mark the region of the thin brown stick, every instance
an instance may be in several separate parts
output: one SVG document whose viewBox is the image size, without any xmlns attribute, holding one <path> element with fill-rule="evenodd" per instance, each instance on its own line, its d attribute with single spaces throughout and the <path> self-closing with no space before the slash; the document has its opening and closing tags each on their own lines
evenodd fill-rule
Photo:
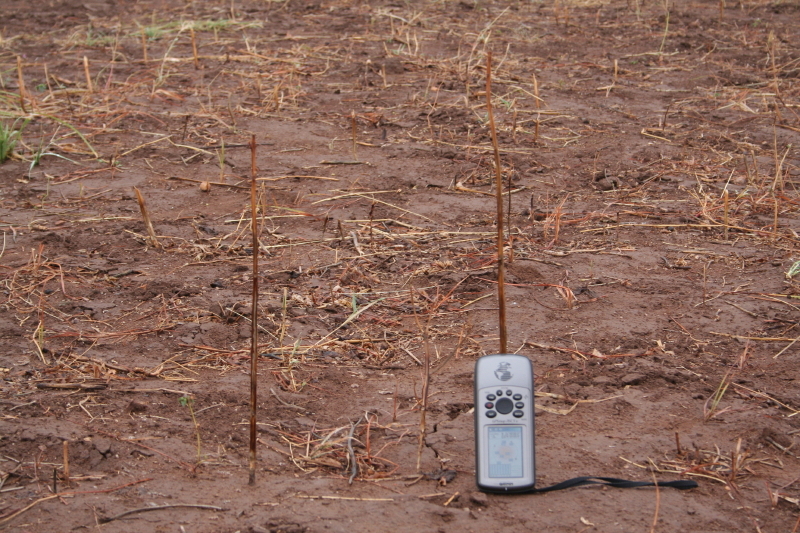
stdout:
<svg viewBox="0 0 800 533">
<path fill-rule="evenodd" d="M 350 463 L 350 475 L 348 480 L 348 484 L 352 485 L 354 479 L 358 473 L 358 463 L 352 444 L 356 428 L 359 424 L 363 418 L 360 417 L 357 422 L 353 424 L 351 422 L 351 428 L 349 434 L 347 438 L 347 447 L 348 455 Z"/>
<path fill-rule="evenodd" d="M 658 518 L 660 509 L 660 490 L 655 476 L 655 472 L 651 472 L 653 477 L 653 481 L 655 488 L 656 496 L 655 509 L 652 523 L 650 533 L 655 533 L 656 527 L 658 522 Z"/>
<path fill-rule="evenodd" d="M 216 506 L 201 504 L 169 504 L 171 505 L 166 505 L 147 507 L 129 510 L 110 517 L 99 519 L 99 523 L 103 524 L 111 522 L 132 514 L 160 510 L 178 508 L 193 508 L 220 511 L 224 510 L 223 508 Z"/>
<path fill-rule="evenodd" d="M 418 444 L 417 470 L 419 471 L 421 464 L 421 457 L 425 442 L 426 430 L 426 414 L 428 405 L 428 401 L 430 378 L 430 363 L 431 359 L 430 348 L 430 340 L 428 330 L 430 320 L 430 316 L 424 327 L 422 325 L 417 314 L 414 304 L 413 288 L 411 292 L 411 305 L 414 311 L 414 317 L 423 337 L 424 353 L 424 358 L 422 376 L 423 381 L 422 385 L 420 413 L 419 439 Z"/>
<path fill-rule="evenodd" d="M 173 176 L 169 176 L 164 179 L 170 180 L 174 180 L 185 181 L 195 183 L 199 183 L 202 187 L 204 183 L 209 186 L 209 190 L 211 185 L 218 185 L 232 188 L 241 189 L 248 189 L 251 187 L 240 186 L 225 182 L 216 182 L 189 178 Z"/>
<path fill-rule="evenodd" d="M 778 79 L 778 71 L 775 60 L 776 52 L 777 39 L 775 33 L 771 30 L 768 35 L 767 43 L 769 56 L 771 61 L 773 80 L 773 86 L 775 94 L 778 95 L 780 94 Z"/>
<path fill-rule="evenodd" d="M 69 486 L 70 482 L 70 476 L 69 453 L 69 441 L 64 439 L 63 444 L 63 482 L 65 486 Z"/>
<path fill-rule="evenodd" d="M 143 196 L 137 187 L 133 187 L 136 194 L 140 209 L 147 232 L 149 236 L 150 245 L 156 248 L 162 248 L 156 236 Z"/>
<path fill-rule="evenodd" d="M 61 495 L 57 494 L 53 494 L 36 500 L 25 507 L 15 512 L 0 520 L 0 525 L 1 525 L 13 519 L 42 502 L 53 499 L 57 498 Z"/>
<path fill-rule="evenodd" d="M 48 93 L 51 99 L 54 98 L 54 95 L 50 79 L 51 80 L 47 65 L 45 62 L 44 67 L 44 72 L 45 82 L 48 88 Z"/>
<path fill-rule="evenodd" d="M 786 347 L 785 347 L 781 350 L 775 355 L 774 354 L 773 359 L 776 359 L 792 346 L 799 340 L 800 340 L 800 337 L 793 339 Z"/>
<path fill-rule="evenodd" d="M 146 62 L 148 61 L 148 56 L 146 40 L 146 34 L 145 29 L 143 26 L 140 30 L 141 36 L 141 41 L 143 57 L 143 61 Z"/>
<path fill-rule="evenodd" d="M 786 150 L 779 162 L 778 158 L 777 145 L 776 148 L 775 158 L 776 160 L 776 167 L 775 176 L 773 184 L 773 190 L 777 188 L 782 191 L 784 190 L 783 170 L 783 166 L 786 158 L 791 149 L 793 145 L 789 144 L 786 149 Z"/>
<path fill-rule="evenodd" d="M 728 241 L 729 225 L 729 193 L 727 188 L 723 191 L 724 213 L 724 240 Z"/>
<path fill-rule="evenodd" d="M 498 142 L 491 100 L 491 52 L 488 52 L 486 63 L 486 88 L 487 110 L 494 152 L 495 172 L 496 176 L 497 234 L 498 282 L 499 333 L 500 343 L 500 353 L 507 353 L 506 305 L 504 281 L 505 270 L 504 257 L 504 238 L 503 201 L 502 194 L 503 184 Z"/>
<path fill-rule="evenodd" d="M 515 109 L 513 114 L 512 127 L 512 138 L 513 142 L 515 145 L 518 143 L 517 138 L 517 110 Z"/>
<path fill-rule="evenodd" d="M 398 395 L 398 388 L 397 381 L 395 381 L 395 385 L 394 389 L 393 400 L 392 423 L 396 423 L 397 419 Z"/>
<path fill-rule="evenodd" d="M 126 487 L 138 484 L 152 480 L 152 478 L 145 478 L 110 489 L 90 491 L 82 491 L 53 494 L 38 499 L 21 509 L 1 519 L 0 520 L 0 526 L 12 520 L 40 503 L 53 499 L 83 494 L 93 494 L 108 493 L 116 491 Z"/>
<path fill-rule="evenodd" d="M 250 404 L 251 402 L 250 423 L 249 479 L 249 485 L 255 485 L 257 426 L 256 420 L 257 414 L 257 373 L 258 351 L 258 260 L 259 250 L 258 227 L 256 202 L 257 198 L 256 189 L 256 142 L 255 135 L 252 135 L 250 144 L 251 154 L 251 225 L 253 249 L 253 271 L 251 330 L 251 348 L 250 352 L 251 362 Z"/>
<path fill-rule="evenodd" d="M 193 56 L 194 65 L 195 69 L 199 69 L 200 65 L 198 55 L 195 32 L 193 26 L 190 30 L 191 42 L 192 46 Z"/>
<path fill-rule="evenodd" d="M 534 73 L 533 78 L 534 92 L 535 102 L 535 106 L 537 110 L 537 114 L 535 122 L 534 139 L 533 138 L 534 145 L 538 140 L 540 121 L 540 117 L 541 99 L 539 93 L 539 87 L 537 78 Z"/>
<path fill-rule="evenodd" d="M 351 111 L 352 133 L 352 145 L 353 157 L 354 161 L 358 161 L 357 152 L 357 122 L 356 118 L 355 111 Z"/>
<path fill-rule="evenodd" d="M 22 108 L 23 112 L 27 113 L 25 105 L 25 99 L 27 91 L 26 91 L 22 69 L 22 61 L 20 56 L 17 56 L 17 69 L 19 89 L 20 107 Z"/>
<path fill-rule="evenodd" d="M 638 357 L 643 355 L 648 352 L 638 353 L 625 353 L 605 354 L 601 354 L 597 351 L 589 352 L 538 343 L 531 341 L 524 341 L 525 345 L 542 349 L 547 350 L 577 355 L 584 359 L 587 359 L 593 357 L 604 359 L 627 357 Z"/>
<path fill-rule="evenodd" d="M 83 64 L 86 81 L 87 87 L 87 91 L 90 93 L 94 92 L 93 84 L 89 70 L 89 64 L 88 59 L 85 55 L 83 58 Z"/>
<path fill-rule="evenodd" d="M 773 190 L 772 196 L 774 209 L 773 210 L 773 241 L 777 241 L 778 237 L 778 228 L 779 224 L 778 219 L 779 219 L 780 203 L 777 196 Z"/>
</svg>

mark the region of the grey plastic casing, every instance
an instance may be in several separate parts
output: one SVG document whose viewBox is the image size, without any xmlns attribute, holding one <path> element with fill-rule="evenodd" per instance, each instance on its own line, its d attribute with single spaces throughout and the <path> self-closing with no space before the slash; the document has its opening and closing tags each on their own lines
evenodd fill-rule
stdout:
<svg viewBox="0 0 800 533">
<path fill-rule="evenodd" d="M 496 354 L 482 357 L 476 362 L 474 383 L 475 403 L 474 415 L 475 421 L 476 481 L 480 491 L 506 493 L 527 491 L 535 486 L 535 440 L 533 370 L 530 360 L 524 356 L 509 354 Z M 512 410 L 505 414 L 499 412 L 508 408 L 506 397 L 514 404 Z"/>
</svg>

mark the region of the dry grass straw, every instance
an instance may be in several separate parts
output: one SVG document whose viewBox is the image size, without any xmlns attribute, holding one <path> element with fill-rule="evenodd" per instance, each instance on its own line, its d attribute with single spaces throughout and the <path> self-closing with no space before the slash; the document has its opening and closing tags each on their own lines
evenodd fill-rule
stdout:
<svg viewBox="0 0 800 533">
<path fill-rule="evenodd" d="M 145 226 L 148 236 L 148 241 L 150 245 L 156 248 L 161 248 L 162 246 L 159 241 L 154 230 L 144 198 L 140 191 L 137 187 L 133 187 Z"/>
<path fill-rule="evenodd" d="M 750 234 L 767 237 L 774 242 L 781 240 L 792 242 L 798 240 L 790 231 L 781 231 L 779 215 L 784 212 L 795 211 L 799 208 L 797 202 L 789 199 L 787 194 L 778 190 L 780 180 L 776 179 L 768 186 L 761 181 L 756 189 L 748 190 L 732 195 L 728 191 L 727 185 L 719 195 L 713 194 L 702 185 L 687 192 L 699 205 L 701 217 L 706 220 L 707 224 L 683 225 L 688 226 L 722 229 L 723 237 L 727 239 L 734 230 L 739 234 Z M 750 211 L 771 214 L 772 221 L 766 228 L 748 227 L 740 214 Z M 783 174 L 778 169 L 775 176 Z M 778 168 L 782 160 L 778 159 Z"/>
<path fill-rule="evenodd" d="M 543 239 L 548 240 L 550 228 L 553 228 L 553 239 L 547 244 L 546 248 L 549 249 L 558 244 L 563 222 L 563 207 L 569 197 L 568 193 L 556 206 L 552 213 L 546 217 L 542 230 Z"/>
<path fill-rule="evenodd" d="M 658 522 L 660 507 L 661 496 L 660 492 L 660 488 L 656 479 L 655 472 L 651 472 L 655 489 L 655 507 L 654 514 L 650 530 L 650 533 L 655 533 Z"/>
<path fill-rule="evenodd" d="M 670 20 L 670 13 L 669 0 L 664 0 L 665 20 L 665 25 L 663 35 L 660 46 L 658 52 L 661 53 L 663 52 L 666 41 L 668 35 Z"/>
<path fill-rule="evenodd" d="M 539 136 L 541 117 L 541 106 L 543 101 L 540 96 L 538 79 L 535 74 L 532 76 L 533 84 L 533 90 L 536 113 L 535 122 L 535 127 L 533 137 L 533 143 L 535 144 L 538 142 Z"/>
<path fill-rule="evenodd" d="M 496 243 L 497 249 L 498 281 L 497 285 L 498 297 L 498 318 L 500 353 L 507 353 L 506 299 L 505 294 L 505 258 L 504 243 L 505 239 L 504 230 L 503 201 L 502 195 L 503 189 L 502 171 L 492 103 L 492 93 L 491 76 L 492 70 L 491 61 L 492 53 L 488 52 L 486 60 L 486 104 L 494 155 L 496 199 L 496 216 L 497 232 Z"/>
<path fill-rule="evenodd" d="M 280 439 L 288 448 L 288 452 L 266 444 L 272 449 L 284 455 L 299 469 L 307 474 L 322 470 L 340 473 L 349 466 L 348 470 L 357 472 L 361 480 L 381 480 L 388 479 L 398 470 L 399 465 L 383 457 L 382 453 L 390 446 L 397 443 L 408 433 L 409 429 L 396 423 L 380 425 L 378 415 L 369 412 L 361 420 L 366 420 L 366 427 L 359 433 L 355 432 L 359 423 L 332 428 L 321 427 L 302 432 L 293 432 L 279 425 L 275 429 Z M 387 439 L 378 450 L 373 449 L 376 430 L 391 435 L 398 433 L 397 438 Z M 353 441 L 361 445 L 357 447 L 353 446 Z"/>
<path fill-rule="evenodd" d="M 146 31 L 144 27 L 140 27 L 140 36 L 142 52 L 142 60 L 146 63 L 149 59 L 148 60 L 147 40 Z"/>
<path fill-rule="evenodd" d="M 723 206 L 724 212 L 723 216 L 724 230 L 724 240 L 728 241 L 728 233 L 730 224 L 729 215 L 729 193 L 727 187 L 723 192 Z"/>
<path fill-rule="evenodd" d="M 357 150 L 357 122 L 356 118 L 355 111 L 351 111 L 351 116 L 352 141 L 352 152 L 354 161 L 358 161 Z"/>
<path fill-rule="evenodd" d="M 25 101 L 28 95 L 25 85 L 22 66 L 22 60 L 20 56 L 17 56 L 17 72 L 19 88 L 19 99 L 20 107 L 24 113 L 28 113 L 25 106 Z"/>
<path fill-rule="evenodd" d="M 760 463 L 771 464 L 767 460 L 754 458 L 748 449 L 743 449 L 739 438 L 736 447 L 727 453 L 722 451 L 717 447 L 713 450 L 707 450 L 695 446 L 693 449 L 681 448 L 677 450 L 675 458 L 656 462 L 649 460 L 647 465 L 637 464 L 622 458 L 628 463 L 644 469 L 649 469 L 658 473 L 668 473 L 711 480 L 735 488 L 740 481 L 754 474 L 753 466 Z"/>
<path fill-rule="evenodd" d="M 720 411 L 718 409 L 720 404 L 731 383 L 731 373 L 729 370 L 723 377 L 713 394 L 705 401 L 703 408 L 704 420 L 707 421 L 726 412 L 729 408 L 724 409 Z"/>
<path fill-rule="evenodd" d="M 200 65 L 197 45 L 195 31 L 193 25 L 190 29 L 191 44 L 193 56 L 194 66 L 195 69 L 200 69 Z"/>
<path fill-rule="evenodd" d="M 776 95 L 780 95 L 780 86 L 778 80 L 778 75 L 779 71 L 776 65 L 777 45 L 778 40 L 773 30 L 770 30 L 767 40 L 767 51 L 771 64 L 771 71 L 773 79 L 773 89 Z"/>
<path fill-rule="evenodd" d="M 62 454 L 63 468 L 62 481 L 65 486 L 69 487 L 71 482 L 70 477 L 69 449 L 69 440 L 64 440 L 62 444 Z"/>
<path fill-rule="evenodd" d="M 87 56 L 83 56 L 83 65 L 86 83 L 87 93 L 94 93 L 94 87 L 90 73 L 89 68 L 89 62 Z"/>
</svg>

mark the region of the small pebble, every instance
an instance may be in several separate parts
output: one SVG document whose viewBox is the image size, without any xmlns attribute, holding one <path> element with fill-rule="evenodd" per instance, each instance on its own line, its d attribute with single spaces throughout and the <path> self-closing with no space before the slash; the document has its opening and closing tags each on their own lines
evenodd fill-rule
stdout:
<svg viewBox="0 0 800 533">
<path fill-rule="evenodd" d="M 487 507 L 489 505 L 488 496 L 484 493 L 478 492 L 471 493 L 469 498 L 471 502 L 479 506 L 483 507 Z"/>
</svg>

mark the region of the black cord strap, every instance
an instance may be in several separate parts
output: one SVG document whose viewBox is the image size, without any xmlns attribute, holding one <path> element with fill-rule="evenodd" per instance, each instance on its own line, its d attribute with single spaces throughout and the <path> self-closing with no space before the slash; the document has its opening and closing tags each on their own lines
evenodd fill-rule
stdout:
<svg viewBox="0 0 800 533">
<path fill-rule="evenodd" d="M 635 481 L 606 477 L 585 476 L 571 479 L 547 487 L 539 488 L 534 488 L 525 492 L 539 493 L 548 492 L 586 485 L 604 485 L 619 488 L 631 488 L 653 486 L 675 488 L 679 490 L 693 489 L 698 487 L 697 481 L 689 480 L 661 481 L 657 482 Z"/>
</svg>

